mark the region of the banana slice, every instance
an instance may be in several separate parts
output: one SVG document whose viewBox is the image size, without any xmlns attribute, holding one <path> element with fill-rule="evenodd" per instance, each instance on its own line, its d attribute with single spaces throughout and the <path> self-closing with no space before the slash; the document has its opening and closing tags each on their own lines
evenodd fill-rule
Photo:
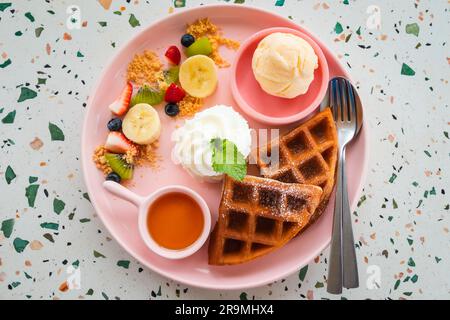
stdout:
<svg viewBox="0 0 450 320">
<path fill-rule="evenodd" d="M 130 108 L 122 122 L 122 130 L 125 136 L 130 140 L 138 144 L 145 145 L 152 143 L 159 138 L 161 130 L 161 125 L 158 113 L 150 104 L 141 103 Z"/>
<path fill-rule="evenodd" d="M 179 80 L 183 89 L 191 96 L 199 98 L 204 98 L 211 95 L 215 91 L 218 81 L 216 67 L 214 61 L 209 57 L 202 55 L 197 55 L 187 59 L 180 67 L 179 76 Z"/>
</svg>

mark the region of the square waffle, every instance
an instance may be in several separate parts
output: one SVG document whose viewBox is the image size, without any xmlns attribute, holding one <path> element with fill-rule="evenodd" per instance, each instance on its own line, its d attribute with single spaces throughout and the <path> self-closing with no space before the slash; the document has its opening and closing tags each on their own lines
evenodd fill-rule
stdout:
<svg viewBox="0 0 450 320">
<path fill-rule="evenodd" d="M 287 184 L 274 180 L 250 176 L 246 176 L 243 181 L 237 181 L 227 176 L 224 182 L 218 220 L 211 235 L 209 246 L 209 264 L 216 265 L 228 265 L 246 262 L 268 253 L 284 245 L 298 233 L 301 229 L 307 225 L 320 200 L 322 190 L 318 186 L 295 184 Z"/>
<path fill-rule="evenodd" d="M 323 212 L 327 206 L 329 199 L 334 187 L 337 157 L 338 153 L 338 142 L 337 133 L 334 120 L 332 116 L 331 110 L 327 108 L 288 133 L 280 137 L 279 142 L 279 166 L 275 167 L 261 161 L 261 155 L 270 154 L 272 142 L 260 149 L 256 156 L 258 166 L 262 176 L 287 183 L 295 183 L 310 184 L 322 187 L 323 191 L 320 203 L 312 217 L 311 222 L 314 222 Z M 278 147 L 275 143 L 274 147 Z"/>
</svg>

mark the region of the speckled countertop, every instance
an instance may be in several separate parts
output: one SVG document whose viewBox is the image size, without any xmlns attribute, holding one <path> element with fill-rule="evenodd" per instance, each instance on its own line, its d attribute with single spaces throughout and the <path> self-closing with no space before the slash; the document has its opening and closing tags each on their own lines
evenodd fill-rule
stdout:
<svg viewBox="0 0 450 320">
<path fill-rule="evenodd" d="M 217 292 L 188 287 L 173 282 L 144 268 L 124 251 L 110 236 L 95 213 L 87 195 L 80 166 L 80 132 L 88 95 L 99 73 L 118 48 L 145 25 L 172 12 L 204 3 L 234 2 L 267 8 L 281 14 L 310 29 L 335 51 L 354 78 L 366 103 L 365 113 L 370 127 L 370 163 L 366 183 L 354 217 L 354 227 L 361 278 L 361 288 L 343 292 L 342 298 L 355 299 L 397 299 L 450 298 L 450 178 L 450 117 L 449 102 L 450 52 L 448 48 L 450 3 L 444 0 L 365 1 L 361 0 L 319 1 L 315 0 L 217 1 L 154 1 L 136 0 L 110 1 L 74 0 L 36 1 L 0 0 L 0 298 L 27 299 L 168 299 L 226 298 L 235 299 L 308 299 L 341 298 L 326 294 L 326 282 L 328 249 L 296 274 L 270 285 L 244 291 Z M 80 269 L 81 289 L 62 292 L 57 288 L 65 281 L 70 265 Z M 65 10 L 72 5 L 78 6 L 81 12 L 80 29 L 69 29 L 65 23 L 69 16 Z M 374 277 L 380 280 L 379 288 L 369 284 Z M 378 6 L 379 15 L 371 5 Z"/>
</svg>

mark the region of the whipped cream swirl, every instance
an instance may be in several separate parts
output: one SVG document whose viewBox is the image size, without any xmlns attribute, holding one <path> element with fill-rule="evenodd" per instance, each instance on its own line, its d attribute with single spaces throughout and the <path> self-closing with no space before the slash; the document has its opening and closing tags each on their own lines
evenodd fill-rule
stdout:
<svg viewBox="0 0 450 320">
<path fill-rule="evenodd" d="M 234 143 L 240 152 L 246 157 L 249 155 L 251 148 L 251 136 L 250 129 L 246 120 L 231 107 L 223 105 L 217 105 L 196 114 L 192 119 L 186 120 L 184 125 L 173 132 L 172 139 L 175 145 L 172 151 L 172 159 L 176 164 L 180 164 L 189 172 L 193 175 L 204 179 L 208 181 L 221 181 L 223 174 L 215 172 L 212 167 L 212 155 L 211 140 L 215 138 L 226 139 Z"/>
</svg>

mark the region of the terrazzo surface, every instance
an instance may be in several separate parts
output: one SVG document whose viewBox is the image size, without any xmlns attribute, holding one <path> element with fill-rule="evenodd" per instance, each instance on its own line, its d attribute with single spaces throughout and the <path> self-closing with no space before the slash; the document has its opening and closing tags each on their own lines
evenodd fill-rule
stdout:
<svg viewBox="0 0 450 320">
<path fill-rule="evenodd" d="M 265 1 L 234 1 L 240 4 L 262 7 L 290 18 L 311 30 L 335 51 L 354 79 L 364 100 L 370 135 L 370 162 L 364 189 L 353 217 L 361 286 L 354 290 L 345 290 L 341 297 L 326 294 L 328 248 L 306 267 L 276 283 L 253 289 L 221 292 L 188 287 L 165 278 L 145 268 L 120 247 L 108 233 L 90 203 L 82 177 L 80 158 L 80 138 L 82 122 L 89 93 L 106 62 L 130 37 L 155 20 L 186 8 L 209 3 L 229 3 L 233 1 L 92 1 L 0 1 L 0 299 L 192 299 L 421 299 L 450 298 L 450 189 L 450 118 L 449 101 L 450 51 L 447 43 L 450 38 L 449 14 L 450 2 L 443 0 L 364 1 L 360 0 L 322 1 L 269 0 Z M 69 15 L 66 11 L 73 4 L 80 8 L 80 29 L 69 29 L 66 24 Z M 80 275 L 80 290 L 61 291 L 60 286 L 77 269 Z M 380 21 L 376 19 L 373 5 L 378 7 Z M 376 278 L 379 286 L 370 284 Z"/>
</svg>

